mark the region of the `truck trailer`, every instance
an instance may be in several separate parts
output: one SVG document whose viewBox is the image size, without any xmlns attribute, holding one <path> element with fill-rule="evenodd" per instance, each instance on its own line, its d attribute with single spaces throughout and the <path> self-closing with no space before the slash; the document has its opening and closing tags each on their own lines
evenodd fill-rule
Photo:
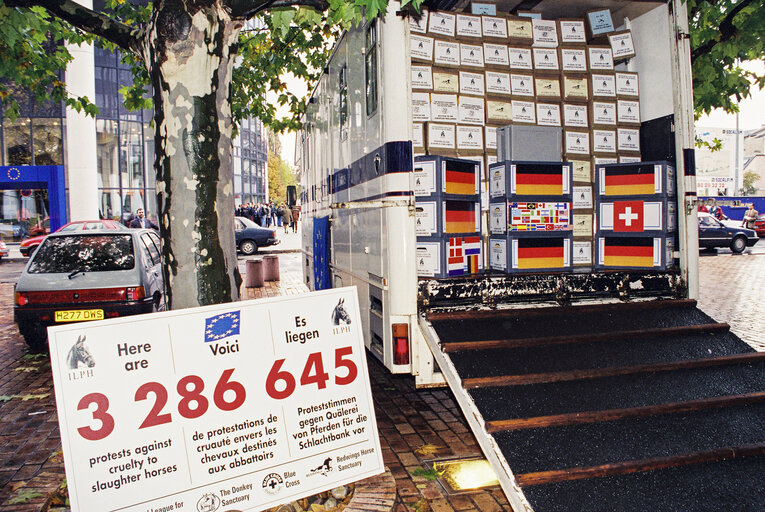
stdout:
<svg viewBox="0 0 765 512">
<path fill-rule="evenodd" d="M 501 0 L 487 4 L 446 1 L 427 2 L 421 15 L 392 2 L 385 14 L 344 32 L 311 96 L 295 149 L 300 175 L 303 272 L 309 289 L 357 286 L 366 346 L 392 373 L 412 375 L 418 387 L 449 385 L 514 510 L 761 510 L 765 488 L 761 475 L 765 465 L 765 358 L 698 309 L 698 241 L 691 68 L 687 12 L 683 1 Z M 535 175 L 537 195 L 523 196 L 523 180 Z M 448 190 L 449 176 L 458 176 L 459 187 Z M 523 254 L 546 257 L 523 262 Z"/>
</svg>

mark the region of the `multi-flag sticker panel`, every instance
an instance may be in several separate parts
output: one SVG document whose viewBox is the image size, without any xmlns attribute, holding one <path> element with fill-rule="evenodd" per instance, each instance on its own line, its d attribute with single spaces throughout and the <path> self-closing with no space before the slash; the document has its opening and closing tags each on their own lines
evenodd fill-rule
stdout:
<svg viewBox="0 0 765 512">
<path fill-rule="evenodd" d="M 458 276 L 477 273 L 482 269 L 482 241 L 480 236 L 471 236 L 469 237 L 453 237 L 449 238 L 448 247 L 447 267 L 449 276 Z"/>
<path fill-rule="evenodd" d="M 548 231 L 567 230 L 571 229 L 570 203 L 566 202 L 553 203 L 551 202 L 515 202 L 509 204 L 510 212 L 510 221 L 508 227 L 509 231 Z"/>
</svg>

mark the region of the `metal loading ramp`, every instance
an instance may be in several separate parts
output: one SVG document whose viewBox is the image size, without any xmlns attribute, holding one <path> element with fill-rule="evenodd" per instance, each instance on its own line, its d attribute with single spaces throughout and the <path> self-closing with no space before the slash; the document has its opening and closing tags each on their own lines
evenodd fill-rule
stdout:
<svg viewBox="0 0 765 512">
<path fill-rule="evenodd" d="M 715 322 L 690 300 L 656 300 L 643 302 L 501 310 L 428 312 L 420 321 L 426 340 L 515 510 L 554 511 L 764 511 L 765 503 L 765 353 L 756 352 L 729 331 L 729 325 Z"/>
</svg>

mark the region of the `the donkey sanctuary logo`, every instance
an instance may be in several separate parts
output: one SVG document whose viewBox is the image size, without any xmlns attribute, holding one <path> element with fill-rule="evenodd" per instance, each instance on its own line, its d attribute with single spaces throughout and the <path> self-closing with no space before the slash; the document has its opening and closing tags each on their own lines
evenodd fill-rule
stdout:
<svg viewBox="0 0 765 512">
<path fill-rule="evenodd" d="M 77 380 L 88 377 L 92 377 L 94 374 L 95 360 L 85 344 L 86 336 L 81 334 L 72 346 L 67 354 L 66 361 L 66 365 L 69 372 L 68 374 L 69 380 Z"/>
</svg>

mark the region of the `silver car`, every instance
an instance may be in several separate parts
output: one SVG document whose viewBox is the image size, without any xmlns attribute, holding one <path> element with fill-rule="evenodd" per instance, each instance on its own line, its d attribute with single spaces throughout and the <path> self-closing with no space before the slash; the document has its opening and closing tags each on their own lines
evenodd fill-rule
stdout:
<svg viewBox="0 0 765 512">
<path fill-rule="evenodd" d="M 14 317 L 20 332 L 32 349 L 42 349 L 47 345 L 47 326 L 140 314 L 164 309 L 165 304 L 160 252 L 160 238 L 152 229 L 137 229 L 124 231 L 100 229 L 81 232 L 60 232 L 49 235 L 40 245 L 21 274 L 15 288 Z"/>
</svg>

